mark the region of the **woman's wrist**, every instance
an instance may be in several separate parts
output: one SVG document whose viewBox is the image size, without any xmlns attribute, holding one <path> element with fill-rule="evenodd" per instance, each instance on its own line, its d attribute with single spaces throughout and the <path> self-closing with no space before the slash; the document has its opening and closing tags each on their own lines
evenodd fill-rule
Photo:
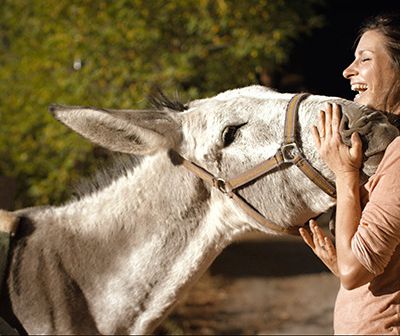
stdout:
<svg viewBox="0 0 400 336">
<path fill-rule="evenodd" d="M 337 185 L 342 183 L 345 184 L 350 185 L 354 183 L 357 183 L 358 186 L 358 184 L 360 176 L 360 174 L 359 170 L 350 170 L 346 171 L 343 171 L 336 173 L 336 183 Z"/>
<path fill-rule="evenodd" d="M 348 274 L 352 273 L 353 266 L 355 261 L 355 257 L 352 250 L 351 242 L 359 224 L 361 215 L 359 184 L 359 171 L 353 171 L 340 174 L 336 177 L 337 196 L 336 221 L 336 242 L 338 266 L 341 280 L 343 276 L 345 279 Z"/>
</svg>

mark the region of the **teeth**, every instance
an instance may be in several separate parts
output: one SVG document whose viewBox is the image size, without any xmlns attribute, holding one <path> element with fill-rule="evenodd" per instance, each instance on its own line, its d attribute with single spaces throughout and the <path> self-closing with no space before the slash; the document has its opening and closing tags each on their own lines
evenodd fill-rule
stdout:
<svg viewBox="0 0 400 336">
<path fill-rule="evenodd" d="M 354 91 L 364 91 L 368 89 L 368 86 L 365 84 L 353 84 L 355 85 L 351 85 L 351 90 Z"/>
</svg>

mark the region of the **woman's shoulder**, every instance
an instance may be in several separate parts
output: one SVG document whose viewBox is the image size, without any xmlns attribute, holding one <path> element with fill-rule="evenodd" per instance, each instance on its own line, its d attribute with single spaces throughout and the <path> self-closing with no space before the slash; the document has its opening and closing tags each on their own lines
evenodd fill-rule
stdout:
<svg viewBox="0 0 400 336">
<path fill-rule="evenodd" d="M 400 146 L 400 136 L 397 136 L 388 146 L 387 148 L 389 148 L 393 146 Z"/>
<path fill-rule="evenodd" d="M 389 156 L 390 154 L 399 155 L 400 157 L 400 136 L 397 136 L 388 146 L 385 152 L 385 157 L 388 153 Z"/>
<path fill-rule="evenodd" d="M 384 169 L 386 170 L 388 169 L 396 171 L 397 174 L 400 170 L 400 136 L 398 136 L 392 141 L 386 149 L 384 155 L 380 164 L 378 168 L 378 170 Z"/>
</svg>

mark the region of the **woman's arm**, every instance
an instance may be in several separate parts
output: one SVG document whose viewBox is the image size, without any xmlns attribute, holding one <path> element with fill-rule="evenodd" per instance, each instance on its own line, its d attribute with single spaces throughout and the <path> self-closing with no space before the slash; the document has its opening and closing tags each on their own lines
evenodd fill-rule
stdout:
<svg viewBox="0 0 400 336">
<path fill-rule="evenodd" d="M 361 217 L 361 206 L 359 188 L 359 173 L 357 172 L 336 175 L 337 200 L 336 219 L 336 244 L 339 274 L 340 280 L 343 286 L 347 289 L 354 289 L 371 281 L 374 277 L 359 261 L 355 256 L 351 247 L 351 241 L 357 230 Z"/>
<path fill-rule="evenodd" d="M 328 104 L 325 112 L 321 110 L 320 119 L 319 132 L 317 127 L 313 127 L 313 137 L 320 155 L 331 170 L 335 173 L 336 179 L 337 196 L 336 215 L 336 238 L 337 268 L 339 277 L 343 286 L 348 289 L 353 289 L 371 281 L 374 277 L 373 273 L 368 272 L 355 256 L 351 247 L 351 241 L 356 231 L 360 221 L 361 215 L 361 211 L 359 185 L 359 171 L 362 161 L 362 146 L 361 141 L 357 133 L 353 133 L 351 139 L 352 145 L 350 148 L 342 142 L 339 132 L 339 127 L 341 115 L 340 105 L 335 104 Z"/>
</svg>

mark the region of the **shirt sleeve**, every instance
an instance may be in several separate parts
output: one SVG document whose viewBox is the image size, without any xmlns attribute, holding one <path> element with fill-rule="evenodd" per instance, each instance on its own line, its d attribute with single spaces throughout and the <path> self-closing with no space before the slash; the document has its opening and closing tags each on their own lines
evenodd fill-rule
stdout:
<svg viewBox="0 0 400 336">
<path fill-rule="evenodd" d="M 366 205 L 362 213 L 361 220 L 357 230 L 352 240 L 352 248 L 353 252 L 362 265 L 372 274 L 378 275 L 382 273 L 389 262 L 396 248 L 400 241 L 400 136 L 389 145 L 381 162 L 375 174 L 365 186 L 369 192 L 369 201 Z"/>
</svg>

